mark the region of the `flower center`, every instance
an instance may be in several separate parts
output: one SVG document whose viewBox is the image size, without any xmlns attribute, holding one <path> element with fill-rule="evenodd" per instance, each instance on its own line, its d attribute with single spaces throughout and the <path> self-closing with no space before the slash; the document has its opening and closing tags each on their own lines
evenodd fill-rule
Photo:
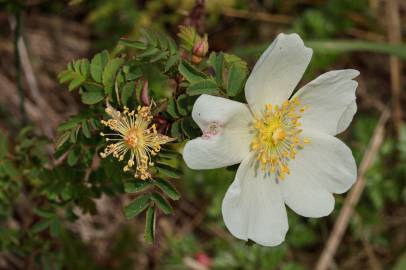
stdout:
<svg viewBox="0 0 406 270">
<path fill-rule="evenodd" d="M 126 144 L 130 147 L 134 149 L 137 148 L 138 145 L 140 145 L 142 138 L 142 131 L 141 131 L 134 127 L 134 128 L 129 129 L 127 133 L 124 137 L 124 140 Z"/>
<path fill-rule="evenodd" d="M 306 107 L 300 107 L 299 99 L 295 98 L 291 100 L 286 101 L 280 106 L 277 105 L 273 106 L 270 104 L 266 105 L 262 114 L 260 117 L 256 117 L 253 123 L 253 127 L 255 136 L 251 144 L 251 150 L 256 152 L 257 159 L 263 172 L 268 173 L 275 173 L 278 179 L 284 179 L 286 175 L 290 173 L 288 164 L 290 159 L 294 159 L 298 150 L 305 146 L 310 140 L 302 138 L 299 119 L 301 118 L 301 114 L 305 111 Z"/>
<path fill-rule="evenodd" d="M 110 155 L 121 161 L 127 156 L 128 158 L 127 165 L 124 166 L 123 170 L 128 171 L 132 170 L 135 171 L 134 177 L 144 180 L 152 178 L 149 167 L 155 166 L 151 158 L 161 151 L 161 145 L 174 140 L 167 136 L 158 133 L 155 124 L 151 124 L 153 117 L 151 113 L 151 107 L 144 106 L 144 107 L 139 106 L 136 111 L 130 111 L 125 107 L 123 112 L 119 112 L 109 105 L 105 111 L 112 119 L 100 121 L 102 124 L 110 128 L 114 132 L 109 134 L 101 133 L 101 136 L 107 136 L 106 141 L 114 142 L 108 145 L 100 155 L 103 159 Z"/>
</svg>

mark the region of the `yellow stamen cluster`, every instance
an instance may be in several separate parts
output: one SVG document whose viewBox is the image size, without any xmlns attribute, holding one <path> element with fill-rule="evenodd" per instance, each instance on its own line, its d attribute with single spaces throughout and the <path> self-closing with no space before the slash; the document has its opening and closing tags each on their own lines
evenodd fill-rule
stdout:
<svg viewBox="0 0 406 270">
<path fill-rule="evenodd" d="M 304 147 L 304 145 L 310 142 L 308 139 L 302 138 L 299 119 L 306 108 L 305 106 L 301 107 L 299 99 L 295 98 L 294 99 L 286 101 L 280 106 L 277 105 L 273 106 L 270 104 L 266 105 L 262 115 L 254 119 L 253 126 L 255 136 L 251 144 L 251 150 L 255 151 L 257 155 L 257 159 L 263 172 L 268 173 L 274 173 L 278 179 L 284 180 L 286 174 L 290 174 L 288 163 L 290 159 L 294 159 L 298 150 Z"/>
<path fill-rule="evenodd" d="M 106 134 L 101 132 L 101 136 L 114 136 L 112 137 L 107 137 L 105 141 L 113 141 L 113 143 L 109 144 L 100 155 L 103 159 L 111 154 L 116 158 L 122 162 L 128 153 L 129 158 L 125 167 L 124 165 L 124 171 L 129 171 L 135 164 L 135 177 L 144 180 L 151 178 L 151 174 L 149 170 L 149 166 L 154 166 L 151 157 L 156 155 L 161 149 L 161 145 L 173 140 L 172 138 L 158 133 L 155 124 L 151 124 L 152 118 L 151 111 L 151 107 L 143 106 L 139 106 L 136 111 L 130 111 L 125 107 L 122 113 L 116 110 L 108 104 L 105 111 L 112 118 L 106 121 L 102 120 L 102 124 L 108 127 L 117 133 Z"/>
</svg>

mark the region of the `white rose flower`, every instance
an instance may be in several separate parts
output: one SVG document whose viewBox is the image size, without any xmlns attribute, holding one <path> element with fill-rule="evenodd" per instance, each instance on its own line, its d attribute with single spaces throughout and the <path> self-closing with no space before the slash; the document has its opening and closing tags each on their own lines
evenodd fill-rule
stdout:
<svg viewBox="0 0 406 270">
<path fill-rule="evenodd" d="M 343 131 L 348 127 L 357 109 L 355 91 L 358 83 L 352 79 L 359 75 L 359 71 L 350 69 L 327 72 L 300 89 L 291 97 L 293 90 L 297 85 L 310 61 L 312 54 L 312 49 L 305 47 L 303 42 L 297 34 L 279 34 L 277 38 L 262 55 L 254 67 L 245 85 L 246 104 L 215 96 L 203 95 L 198 98 L 193 108 L 192 117 L 204 133 L 201 137 L 191 140 L 185 145 L 183 156 L 186 163 L 191 169 L 213 169 L 240 163 L 235 179 L 226 193 L 222 205 L 222 213 L 226 226 L 235 237 L 244 240 L 250 239 L 263 246 L 274 246 L 283 242 L 288 229 L 288 221 L 285 205 L 301 216 L 316 218 L 329 215 L 334 207 L 334 198 L 332 193 L 345 193 L 355 182 L 357 169 L 351 150 L 342 142 L 334 136 Z"/>
</svg>

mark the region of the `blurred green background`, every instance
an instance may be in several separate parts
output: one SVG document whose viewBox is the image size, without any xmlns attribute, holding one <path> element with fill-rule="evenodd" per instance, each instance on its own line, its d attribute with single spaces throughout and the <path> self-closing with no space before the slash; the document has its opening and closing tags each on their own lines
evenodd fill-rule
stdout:
<svg viewBox="0 0 406 270">
<path fill-rule="evenodd" d="M 56 76 L 70 60 L 92 55 L 102 49 L 113 50 L 120 37 L 137 38 L 142 27 L 159 30 L 175 36 L 180 24 L 193 24 L 200 33 L 208 33 L 210 50 L 235 53 L 253 65 L 260 54 L 279 32 L 297 32 L 315 52 L 302 84 L 328 70 L 351 68 L 360 70 L 358 97 L 358 113 L 350 127 L 341 137 L 351 148 L 359 165 L 382 110 L 387 106 L 392 114 L 385 128 L 385 137 L 373 164 L 366 174 L 366 187 L 351 219 L 330 269 L 406 269 L 406 128 L 403 124 L 405 112 L 405 71 L 406 45 L 401 42 L 406 32 L 406 2 L 401 0 L 278 0 L 250 1 L 246 0 L 202 1 L 186 0 L 74 0 L 70 1 L 42 0 L 13 1 L 0 0 L 0 129 L 19 138 L 25 137 L 19 131 L 21 119 L 17 79 L 14 71 L 13 26 L 16 22 L 16 13 L 21 15 L 21 29 L 44 106 L 36 106 L 35 97 L 27 95 L 29 121 L 34 125 L 34 133 L 54 136 L 52 130 L 63 120 L 80 110 L 78 96 L 68 93 L 65 88 L 57 83 Z M 143 239 L 143 217 L 130 221 L 124 219 L 121 209 L 127 198 L 103 197 L 96 202 L 97 215 L 84 215 L 73 223 L 53 225 L 62 228 L 56 237 L 44 233 L 39 237 L 26 232 L 37 222 L 35 215 L 24 216 L 29 209 L 42 203 L 26 197 L 21 198 L 20 192 L 30 193 L 21 183 L 10 183 L 5 176 L 11 173 L 4 164 L 0 173 L 0 269 L 273 269 L 292 270 L 313 269 L 331 232 L 346 195 L 336 195 L 336 210 L 328 217 L 320 219 L 305 219 L 289 211 L 290 228 L 285 243 L 278 247 L 268 248 L 247 244 L 232 237 L 226 229 L 221 216 L 221 201 L 234 176 L 231 170 L 192 171 L 181 165 L 185 176 L 175 182 L 183 197 L 174 205 L 175 215 L 158 217 L 157 238 L 154 245 L 147 245 Z M 25 146 L 35 157 L 37 152 L 48 151 L 46 143 Z M 40 109 L 52 107 L 52 115 Z M 24 87 L 28 83 L 24 77 Z"/>
</svg>

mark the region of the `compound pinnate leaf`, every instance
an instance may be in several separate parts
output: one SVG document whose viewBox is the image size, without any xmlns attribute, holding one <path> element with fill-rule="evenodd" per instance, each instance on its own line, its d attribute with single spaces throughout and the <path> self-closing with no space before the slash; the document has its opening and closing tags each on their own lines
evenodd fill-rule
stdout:
<svg viewBox="0 0 406 270">
<path fill-rule="evenodd" d="M 103 82 L 102 81 L 102 79 L 103 71 L 109 60 L 109 53 L 106 51 L 102 51 L 94 56 L 91 61 L 90 68 L 91 78 L 92 76 L 93 80 L 99 83 Z"/>
<path fill-rule="evenodd" d="M 162 179 L 155 179 L 154 182 L 155 185 L 160 189 L 170 198 L 174 200 L 178 200 L 180 197 L 180 195 L 178 191 L 168 182 Z"/>
<path fill-rule="evenodd" d="M 133 201 L 127 206 L 125 207 L 124 212 L 125 216 L 128 218 L 132 218 L 136 216 L 146 209 L 150 203 L 150 195 L 141 195 Z"/>
</svg>

